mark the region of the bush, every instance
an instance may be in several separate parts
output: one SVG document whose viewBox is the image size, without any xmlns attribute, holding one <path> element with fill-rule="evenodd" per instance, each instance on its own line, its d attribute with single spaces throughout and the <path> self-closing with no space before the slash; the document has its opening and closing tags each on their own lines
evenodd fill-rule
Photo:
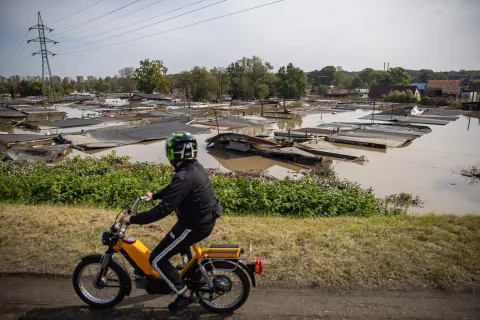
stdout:
<svg viewBox="0 0 480 320">
<path fill-rule="evenodd" d="M 25 204 L 54 203 L 77 205 L 96 205 L 119 208 L 146 192 L 159 190 L 170 182 L 173 174 L 170 166 L 144 163 L 128 163 L 128 157 L 118 157 L 113 153 L 98 159 L 91 157 L 82 158 L 76 157 L 57 164 L 49 165 L 43 163 L 13 162 L 0 162 L 0 201 L 21 203 Z M 382 214 L 401 213 L 403 210 L 385 210 L 386 205 L 377 201 L 371 189 L 362 189 L 356 184 L 338 179 L 335 172 L 328 167 L 319 167 L 304 179 L 298 181 L 286 180 L 266 180 L 251 176 L 247 177 L 236 175 L 215 175 L 211 176 L 215 192 L 225 209 L 225 213 L 241 215 L 254 214 L 306 217 L 348 215 L 363 216 Z"/>
<path fill-rule="evenodd" d="M 385 101 L 389 102 L 406 103 L 415 102 L 419 101 L 417 99 L 411 90 L 404 91 L 400 91 L 396 90 L 392 92 L 391 92 L 387 95 L 382 95 L 381 98 Z"/>
</svg>

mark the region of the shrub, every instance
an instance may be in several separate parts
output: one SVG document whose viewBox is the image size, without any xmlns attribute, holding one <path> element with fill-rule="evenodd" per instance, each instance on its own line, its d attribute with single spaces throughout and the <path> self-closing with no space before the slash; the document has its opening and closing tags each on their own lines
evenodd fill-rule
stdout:
<svg viewBox="0 0 480 320">
<path fill-rule="evenodd" d="M 0 201 L 32 204 L 43 203 L 58 203 L 76 205 L 95 205 L 118 208 L 148 191 L 156 191 L 167 185 L 171 180 L 173 173 L 169 166 L 145 163 L 128 163 L 129 157 L 119 157 L 114 153 L 98 158 L 91 157 L 68 159 L 64 162 L 51 165 L 21 161 L 0 163 Z M 288 180 L 268 180 L 250 176 L 245 177 L 237 175 L 211 175 L 215 193 L 224 207 L 226 214 L 246 215 L 253 214 L 303 217 L 350 215 L 365 216 L 381 214 L 401 213 L 405 211 L 392 209 L 376 199 L 371 189 L 363 189 L 358 185 L 338 178 L 330 167 L 323 165 L 318 167 L 303 179 L 298 181 Z"/>
</svg>

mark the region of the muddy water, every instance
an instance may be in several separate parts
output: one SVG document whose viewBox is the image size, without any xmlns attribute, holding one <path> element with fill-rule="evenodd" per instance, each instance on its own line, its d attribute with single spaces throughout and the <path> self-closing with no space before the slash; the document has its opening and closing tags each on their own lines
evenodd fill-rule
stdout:
<svg viewBox="0 0 480 320">
<path fill-rule="evenodd" d="M 432 132 L 417 139 L 405 147 L 385 151 L 342 145 L 338 145 L 343 148 L 355 148 L 357 153 L 365 154 L 370 161 L 364 166 L 359 166 L 352 163 L 334 161 L 334 166 L 340 177 L 358 182 L 364 187 L 372 187 L 378 196 L 382 196 L 394 193 L 407 192 L 418 196 L 425 201 L 424 208 L 412 208 L 411 212 L 424 213 L 428 212 L 461 214 L 470 213 L 480 214 L 480 184 L 470 184 L 471 180 L 458 174 L 459 169 L 474 165 L 480 166 L 480 120 L 471 117 L 469 128 L 467 117 L 462 116 L 457 120 L 445 126 L 431 126 Z M 229 170 L 260 170 L 284 168 L 290 172 L 301 170 L 297 166 L 257 156 L 245 156 L 241 153 L 224 150 L 206 150 L 206 139 L 217 134 L 217 130 L 212 130 L 209 134 L 197 135 L 200 148 L 198 159 L 205 167 Z M 268 134 L 273 135 L 273 130 L 285 130 L 300 127 L 311 127 L 330 122 L 370 122 L 357 119 L 372 112 L 360 109 L 353 112 L 345 112 L 334 114 L 319 114 L 304 116 L 290 115 L 291 119 L 272 119 L 277 122 L 233 130 L 236 132 L 249 135 Z M 167 163 L 164 141 L 160 141 L 114 148 L 118 155 L 130 155 L 133 161 L 145 161 L 155 163 Z M 113 149 L 106 149 L 87 153 L 97 156 L 110 153 Z M 86 155 L 75 150 L 70 156 L 77 154 Z"/>
<path fill-rule="evenodd" d="M 372 187 L 378 196 L 401 192 L 408 192 L 418 196 L 426 202 L 423 208 L 412 208 L 411 212 L 420 212 L 453 213 L 457 214 L 472 213 L 480 214 L 480 184 L 470 184 L 472 180 L 458 174 L 459 170 L 474 165 L 480 166 L 480 120 L 472 118 L 468 129 L 468 117 L 461 116 L 458 120 L 444 126 L 431 126 L 432 132 L 415 140 L 407 147 L 388 150 L 385 154 L 365 150 L 364 153 L 370 161 L 366 166 L 361 167 L 342 162 L 335 162 L 335 168 L 341 177 L 356 181 L 366 187 Z"/>
</svg>

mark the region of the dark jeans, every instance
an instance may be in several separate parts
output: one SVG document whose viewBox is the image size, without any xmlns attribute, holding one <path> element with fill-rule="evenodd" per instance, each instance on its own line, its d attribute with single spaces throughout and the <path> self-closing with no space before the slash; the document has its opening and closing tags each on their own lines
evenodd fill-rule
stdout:
<svg viewBox="0 0 480 320">
<path fill-rule="evenodd" d="M 190 251 L 189 247 L 195 243 L 200 241 L 208 237 L 212 231 L 215 224 L 213 221 L 211 228 L 204 229 L 203 227 L 201 232 L 189 229 L 177 222 L 171 230 L 152 252 L 150 256 L 150 262 L 154 268 L 178 296 L 188 290 L 182 278 L 174 266 L 169 261 L 169 259 L 179 253 L 183 254 Z"/>
</svg>

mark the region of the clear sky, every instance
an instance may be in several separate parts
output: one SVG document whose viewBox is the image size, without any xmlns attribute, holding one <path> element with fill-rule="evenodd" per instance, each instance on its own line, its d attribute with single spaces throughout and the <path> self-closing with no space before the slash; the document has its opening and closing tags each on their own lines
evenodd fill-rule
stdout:
<svg viewBox="0 0 480 320">
<path fill-rule="evenodd" d="M 332 65 L 355 71 L 368 67 L 383 69 L 383 63 L 389 61 L 391 67 L 400 66 L 411 69 L 427 68 L 436 71 L 467 69 L 480 69 L 480 0 L 350 0 L 336 1 L 314 0 L 288 0 L 269 6 L 186 28 L 118 45 L 102 48 L 98 47 L 157 33 L 270 2 L 275 0 L 230 0 L 215 4 L 218 0 L 84 0 L 0 0 L 0 75 L 41 75 L 41 59 L 39 55 L 30 58 L 31 53 L 39 50 L 39 43 L 26 44 L 26 40 L 38 37 L 38 31 L 32 29 L 21 43 L 29 27 L 37 24 L 37 12 L 41 10 L 44 24 L 56 30 L 47 36 L 60 43 L 47 47 L 58 55 L 50 59 L 52 73 L 61 76 L 93 75 L 98 77 L 116 74 L 121 67 L 138 66 L 140 59 L 162 59 L 171 73 L 183 71 L 196 65 L 208 67 L 225 66 L 243 56 L 257 55 L 273 64 L 275 69 L 290 62 L 308 71 Z M 172 19 L 123 35 L 119 34 L 170 18 Z M 212 6 L 174 19 L 174 16 L 212 4 Z M 110 14 L 101 16 L 122 6 L 126 7 Z M 96 49 L 77 53 L 68 53 L 92 48 Z M 170 13 L 166 13 L 184 6 L 188 7 Z M 120 28 L 128 24 L 132 26 Z"/>
</svg>

